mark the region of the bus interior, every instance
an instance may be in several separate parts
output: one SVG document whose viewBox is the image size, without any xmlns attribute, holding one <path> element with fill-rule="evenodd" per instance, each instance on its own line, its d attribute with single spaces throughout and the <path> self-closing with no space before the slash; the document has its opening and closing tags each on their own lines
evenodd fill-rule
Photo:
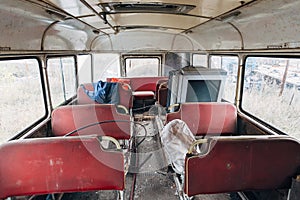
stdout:
<svg viewBox="0 0 300 200">
<path fill-rule="evenodd" d="M 125 0 L 0 0 L 0 200 L 75 200 L 84 199 L 109 200 L 113 199 L 140 200 L 156 199 L 185 200 L 300 200 L 300 14 L 300 0 Z"/>
</svg>

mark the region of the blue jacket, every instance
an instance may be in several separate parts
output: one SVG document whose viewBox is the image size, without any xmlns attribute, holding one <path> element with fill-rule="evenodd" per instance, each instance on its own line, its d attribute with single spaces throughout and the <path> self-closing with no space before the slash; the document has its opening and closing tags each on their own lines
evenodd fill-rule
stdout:
<svg viewBox="0 0 300 200">
<path fill-rule="evenodd" d="M 93 100 L 101 104 L 106 104 L 104 103 L 111 104 L 119 104 L 119 98 L 118 87 L 118 83 L 114 83 L 108 82 L 99 81 L 95 83 L 93 83 L 94 91 L 91 91 L 87 90 L 82 84 L 81 86 L 84 90 L 87 95 Z"/>
</svg>

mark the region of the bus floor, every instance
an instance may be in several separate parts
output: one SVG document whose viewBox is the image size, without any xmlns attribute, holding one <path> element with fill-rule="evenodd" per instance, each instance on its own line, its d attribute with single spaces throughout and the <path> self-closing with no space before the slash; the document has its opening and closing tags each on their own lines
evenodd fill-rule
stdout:
<svg viewBox="0 0 300 200">
<path fill-rule="evenodd" d="M 135 138 L 136 152 L 131 152 L 131 163 L 126 178 L 124 196 L 124 200 L 131 200 L 135 199 L 142 200 L 162 200 L 166 199 L 171 200 L 179 200 L 173 175 L 168 169 L 168 165 L 166 160 L 160 140 L 158 131 L 154 121 L 154 116 L 150 116 L 146 114 L 139 114 L 134 116 L 135 121 L 143 125 L 147 131 L 146 135 L 143 127 L 137 124 L 134 127 L 136 139 Z M 62 200 L 81 200 L 85 199 L 110 200 L 117 199 L 118 195 L 116 191 L 100 191 L 96 192 L 72 193 L 63 195 Z M 211 195 L 198 195 L 193 198 L 193 200 L 230 200 L 230 194 L 213 194 Z"/>
</svg>

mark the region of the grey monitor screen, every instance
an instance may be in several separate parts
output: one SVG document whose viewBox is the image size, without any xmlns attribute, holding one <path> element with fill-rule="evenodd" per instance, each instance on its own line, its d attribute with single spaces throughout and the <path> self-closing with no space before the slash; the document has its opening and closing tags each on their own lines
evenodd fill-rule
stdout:
<svg viewBox="0 0 300 200">
<path fill-rule="evenodd" d="M 221 80 L 188 80 L 188 83 L 186 97 L 186 102 L 216 102 L 218 99 L 219 89 L 220 91 Z"/>
</svg>

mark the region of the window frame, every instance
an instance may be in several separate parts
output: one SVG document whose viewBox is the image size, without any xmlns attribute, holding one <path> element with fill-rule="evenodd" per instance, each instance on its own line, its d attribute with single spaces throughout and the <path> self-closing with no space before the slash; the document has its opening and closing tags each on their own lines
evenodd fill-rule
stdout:
<svg viewBox="0 0 300 200">
<path fill-rule="evenodd" d="M 248 116 L 255 121 L 261 124 L 275 133 L 281 135 L 288 135 L 288 136 L 290 135 L 286 133 L 279 129 L 280 127 L 277 128 L 273 126 L 264 120 L 250 113 L 243 109 L 242 104 L 243 106 L 244 94 L 244 83 L 246 72 L 246 60 L 250 57 L 254 57 L 261 58 L 265 57 L 272 58 L 276 58 L 281 59 L 279 58 L 286 59 L 299 59 L 300 61 L 300 55 L 295 55 L 275 54 L 246 54 L 248 55 L 244 55 L 242 63 L 241 77 L 240 83 L 240 87 L 239 91 L 240 95 L 238 107 L 239 111 L 244 114 Z"/>
<path fill-rule="evenodd" d="M 0 57 L 0 61 L 22 60 L 29 59 L 33 59 L 37 61 L 38 65 L 38 69 L 39 71 L 41 88 L 43 100 L 45 112 L 43 116 L 35 121 L 31 124 L 30 124 L 25 128 L 11 137 L 6 142 L 20 138 L 31 130 L 39 124 L 48 118 L 49 114 L 49 110 L 48 107 L 49 103 L 47 98 L 48 98 L 46 90 L 46 84 L 44 75 L 43 70 L 41 57 L 37 56 L 15 56 L 11 57 L 5 57 L 7 58 Z"/>
<path fill-rule="evenodd" d="M 237 104 L 237 99 L 240 94 L 238 93 L 240 92 L 238 88 L 239 88 L 239 78 L 242 78 L 243 80 L 243 77 L 239 77 L 239 73 L 241 62 L 242 62 L 245 60 L 241 61 L 241 58 L 239 54 L 235 54 L 231 53 L 229 54 L 210 54 L 208 55 L 208 59 L 207 63 L 208 65 L 208 69 L 216 69 L 218 68 L 211 68 L 211 57 L 215 56 L 219 56 L 221 57 L 225 56 L 230 57 L 236 57 L 238 60 L 237 67 L 237 71 L 236 76 L 237 78 L 235 86 L 235 93 L 234 97 L 233 102 L 226 100 L 228 99 L 223 99 L 223 96 L 221 99 L 226 102 Z M 227 85 L 224 85 L 224 89 L 226 86 Z M 222 63 L 222 58 L 221 60 L 221 65 Z M 223 69 L 222 67 L 218 69 Z M 242 85 L 241 87 L 243 87 Z"/>
<path fill-rule="evenodd" d="M 158 77 L 162 75 L 162 65 L 163 55 L 159 54 L 125 54 L 121 55 L 121 57 L 122 62 L 121 63 L 121 76 L 123 77 L 127 77 L 126 66 L 126 59 L 130 58 L 133 59 L 154 59 L 154 58 L 158 59 L 159 63 L 158 70 L 157 68 L 158 73 L 157 77 Z M 143 76 L 138 76 L 141 77 Z"/>
<path fill-rule="evenodd" d="M 58 107 L 64 105 L 66 105 L 71 102 L 72 102 L 72 100 L 76 98 L 77 94 L 76 91 L 78 87 L 78 68 L 77 64 L 78 64 L 77 60 L 77 56 L 73 54 L 65 54 L 63 55 L 50 55 L 46 57 L 45 61 L 47 77 L 47 82 L 49 90 L 49 99 L 50 103 L 49 103 L 51 107 L 51 110 L 53 110 L 52 99 L 51 94 L 50 83 L 48 75 L 48 60 L 51 59 L 69 57 L 73 57 L 74 61 L 75 79 L 75 94 L 71 97 L 67 99 L 64 99 L 66 100 L 55 107 Z"/>
</svg>

